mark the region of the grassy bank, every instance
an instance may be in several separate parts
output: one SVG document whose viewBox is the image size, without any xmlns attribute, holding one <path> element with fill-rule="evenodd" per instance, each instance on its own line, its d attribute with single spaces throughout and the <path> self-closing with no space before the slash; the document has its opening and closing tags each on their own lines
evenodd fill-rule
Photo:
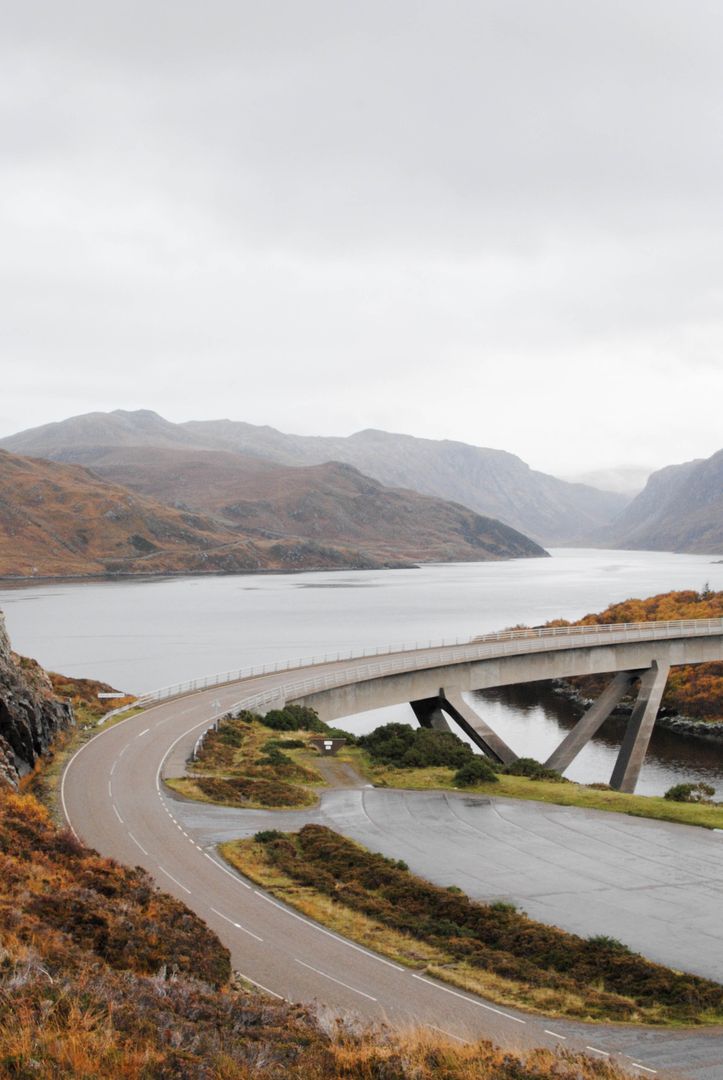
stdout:
<svg viewBox="0 0 723 1080">
<path fill-rule="evenodd" d="M 190 763 L 185 777 L 167 779 L 166 784 L 180 795 L 200 801 L 245 808 L 298 809 L 313 805 L 317 800 L 317 789 L 326 782 L 313 765 L 318 753 L 308 744 L 316 729 L 327 730 L 313 715 L 305 716 L 305 710 L 279 710 L 267 720 L 246 712 L 237 718 L 225 718 L 218 729 L 208 732 L 199 750 L 197 759 Z M 273 728 L 274 715 L 279 726 Z"/>
<path fill-rule="evenodd" d="M 372 852 L 322 826 L 308 825 L 295 834 L 265 833 L 254 839 L 223 844 L 220 851 L 231 864 L 284 901 L 337 932 L 394 959 L 498 1002 L 543 1011 L 548 1015 L 596 1021 L 644 1022 L 651 1024 L 717 1024 L 723 1022 L 723 987 L 707 980 L 671 971 L 647 960 L 607 937 L 584 939 L 530 919 L 507 904 L 477 904 L 456 889 L 443 889 L 411 874 L 404 865 Z"/>
<path fill-rule="evenodd" d="M 657 796 L 643 796 L 596 788 L 574 783 L 564 784 L 518 776 L 499 774 L 497 782 L 479 784 L 463 788 L 466 793 L 538 801 L 543 803 L 620 813 L 675 823 L 699 826 L 711 829 L 723 829 L 723 805 L 714 804 L 676 803 Z M 374 785 L 417 790 L 454 790 L 454 770 L 443 768 L 398 769 L 393 767 L 373 765 L 361 751 L 354 751 L 354 757 L 357 766 Z"/>
</svg>

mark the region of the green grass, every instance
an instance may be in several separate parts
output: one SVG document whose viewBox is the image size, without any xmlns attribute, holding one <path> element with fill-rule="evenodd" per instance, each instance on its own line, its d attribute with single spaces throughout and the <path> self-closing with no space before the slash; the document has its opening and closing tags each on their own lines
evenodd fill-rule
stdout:
<svg viewBox="0 0 723 1080">
<path fill-rule="evenodd" d="M 708 828 L 723 828 L 723 805 L 674 803 L 659 796 L 645 796 L 597 789 L 574 783 L 559 783 L 499 774 L 497 783 L 485 783 L 461 789 L 465 793 L 528 800 L 557 805 L 573 806 Z M 455 790 L 453 782 L 453 770 L 445 768 L 403 769 L 372 765 L 362 751 L 355 749 L 349 752 L 354 758 L 354 765 L 375 785 L 417 790 Z"/>
</svg>

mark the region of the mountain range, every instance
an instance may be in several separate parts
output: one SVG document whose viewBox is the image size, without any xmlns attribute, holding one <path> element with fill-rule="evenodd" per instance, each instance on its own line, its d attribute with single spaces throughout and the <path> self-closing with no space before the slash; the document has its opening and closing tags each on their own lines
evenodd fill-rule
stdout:
<svg viewBox="0 0 723 1080">
<path fill-rule="evenodd" d="M 561 544 L 580 539 L 608 524 L 630 500 L 624 495 L 562 480 L 535 470 L 511 453 L 448 440 L 438 441 L 368 429 L 347 437 L 322 437 L 285 434 L 272 428 L 228 420 L 170 423 L 152 411 L 116 411 L 109 413 L 90 413 L 16 434 L 0 441 L 2 447 L 16 453 L 78 463 L 99 471 L 110 449 L 148 447 L 170 450 L 216 450 L 292 467 L 339 462 L 349 465 L 384 485 L 406 489 L 459 503 L 482 515 L 495 518 L 543 544 Z M 117 472 L 113 478 L 125 482 Z"/>
<path fill-rule="evenodd" d="M 407 565 L 420 561 L 469 561 L 546 556 L 544 549 L 515 530 L 460 506 L 410 492 L 389 489 L 346 466 L 336 464 L 293 470 L 253 460 L 251 470 L 238 455 L 131 448 L 117 451 L 114 473 L 145 475 L 132 490 L 75 464 L 27 458 L 0 449 L 0 576 L 16 578 L 184 572 L 237 572 L 263 570 L 366 568 Z M 140 490 L 163 490 L 163 499 L 144 494 Z"/>
<path fill-rule="evenodd" d="M 676 551 L 723 554 L 723 449 L 710 457 L 667 467 L 653 473 L 642 492 L 606 527 L 598 531 L 594 538 L 597 545 L 630 549 Z"/>
</svg>

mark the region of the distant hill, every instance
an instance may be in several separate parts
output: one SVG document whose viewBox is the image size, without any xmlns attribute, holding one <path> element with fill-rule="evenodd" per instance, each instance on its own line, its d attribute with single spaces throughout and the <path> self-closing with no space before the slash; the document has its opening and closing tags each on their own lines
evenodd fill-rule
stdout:
<svg viewBox="0 0 723 1080">
<path fill-rule="evenodd" d="M 0 576 L 11 577 L 188 572 L 239 572 L 248 570 L 358 568 L 405 565 L 417 561 L 479 560 L 545 556 L 545 551 L 517 532 L 465 509 L 407 492 L 392 491 L 343 466 L 290 470 L 254 461 L 244 490 L 244 460 L 237 455 L 193 454 L 159 449 L 150 456 L 145 449 L 108 451 L 119 459 L 106 470 L 136 482 L 134 492 L 76 465 L 25 458 L 0 450 Z M 152 498 L 138 489 L 160 492 L 164 498 Z M 281 475 L 263 480 L 263 472 Z"/>
<path fill-rule="evenodd" d="M 723 554 L 723 449 L 709 458 L 666 467 L 652 474 L 645 488 L 609 526 L 595 534 L 595 542 L 606 546 L 633 549 Z"/>
<path fill-rule="evenodd" d="M 94 467 L 103 451 L 111 447 L 149 446 L 166 448 L 223 450 L 289 466 L 315 465 L 333 461 L 348 464 L 387 486 L 400 487 L 462 504 L 480 514 L 497 519 L 544 544 L 560 543 L 578 539 L 609 523 L 629 501 L 625 495 L 565 481 L 534 470 L 513 454 L 452 441 L 438 441 L 372 430 L 363 431 L 345 438 L 287 435 L 272 428 L 225 420 L 172 424 L 151 411 L 93 413 L 26 431 L 0 441 L 0 446 L 18 453 L 77 462 Z"/>
</svg>

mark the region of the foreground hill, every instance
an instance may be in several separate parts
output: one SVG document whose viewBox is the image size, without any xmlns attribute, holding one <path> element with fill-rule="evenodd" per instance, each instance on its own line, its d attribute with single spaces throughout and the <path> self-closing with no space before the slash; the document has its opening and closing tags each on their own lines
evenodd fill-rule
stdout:
<svg viewBox="0 0 723 1080">
<path fill-rule="evenodd" d="M 455 501 L 487 517 L 495 518 L 544 544 L 572 540 L 608 523 L 629 501 L 626 496 L 581 484 L 569 483 L 532 469 L 512 453 L 450 441 L 438 441 L 372 430 L 363 431 L 346 438 L 289 435 L 268 427 L 227 420 L 174 424 L 147 410 L 132 412 L 119 410 L 109 413 L 92 413 L 22 432 L 0 441 L 0 446 L 18 453 L 77 462 L 95 467 L 100 455 L 109 447 L 151 446 L 164 448 L 224 450 L 294 467 L 336 461 L 348 464 L 381 483 Z"/>
<path fill-rule="evenodd" d="M 723 449 L 709 458 L 667 467 L 652 474 L 643 490 L 608 527 L 596 534 L 596 541 L 606 546 L 635 549 L 723 554 Z"/>
<path fill-rule="evenodd" d="M 131 450 L 127 469 L 115 468 L 132 480 L 134 473 L 148 471 L 152 481 L 135 486 L 164 491 L 168 501 L 185 503 L 180 509 L 107 481 L 78 466 L 25 458 L 0 450 L 0 576 L 13 577 L 186 572 L 236 572 L 259 570 L 390 566 L 421 560 L 478 560 L 545 555 L 537 545 L 499 523 L 483 519 L 467 510 L 410 493 L 391 491 L 351 470 L 329 466 L 318 477 L 315 470 L 292 470 L 293 477 L 280 476 L 271 501 L 258 497 L 272 488 L 251 470 L 249 499 L 243 499 L 244 469 L 234 456 L 231 469 L 202 457 L 195 483 L 187 485 L 207 514 L 188 509 L 190 500 L 177 497 L 186 471 L 193 471 L 193 462 L 159 450 L 153 455 Z"/>
</svg>

